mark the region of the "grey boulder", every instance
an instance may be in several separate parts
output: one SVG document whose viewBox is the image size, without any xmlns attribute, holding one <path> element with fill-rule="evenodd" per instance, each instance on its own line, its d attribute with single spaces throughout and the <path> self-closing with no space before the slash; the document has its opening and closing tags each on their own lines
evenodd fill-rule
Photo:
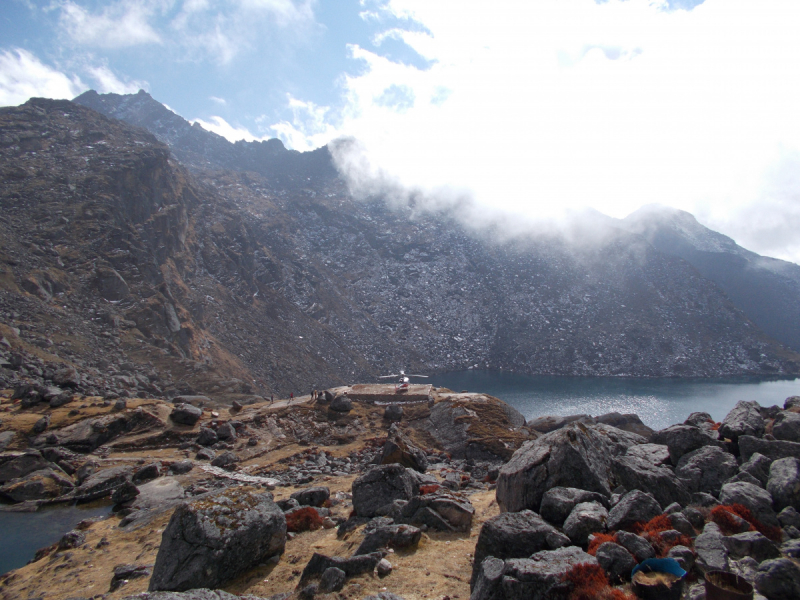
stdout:
<svg viewBox="0 0 800 600">
<path fill-rule="evenodd" d="M 662 508 L 655 498 L 651 494 L 637 490 L 633 490 L 624 495 L 616 505 L 610 510 L 607 525 L 609 530 L 627 529 L 636 523 L 644 523 L 661 514 L 662 514 Z"/>
<path fill-rule="evenodd" d="M 629 490 L 636 489 L 650 493 L 663 507 L 675 502 L 683 505 L 689 503 L 691 496 L 685 483 L 679 479 L 671 468 L 663 465 L 655 465 L 640 457 L 626 454 L 625 456 L 615 457 L 612 461 L 612 471 L 618 484 Z"/>
<path fill-rule="evenodd" d="M 655 557 L 655 550 L 649 541 L 636 534 L 624 531 L 620 531 L 616 533 L 617 542 L 635 557 L 638 562 Z"/>
<path fill-rule="evenodd" d="M 784 458 L 775 461 L 771 464 L 766 489 L 772 497 L 774 509 L 780 511 L 787 507 L 792 507 L 800 510 L 800 460 L 796 458 Z"/>
<path fill-rule="evenodd" d="M 149 586 L 150 591 L 164 590 L 179 591 L 207 587 L 218 587 L 245 571 L 283 552 L 286 540 L 286 521 L 283 513 L 274 502 L 271 494 L 245 485 L 227 489 L 209 498 L 189 503 L 179 504 L 164 531 Z"/>
<path fill-rule="evenodd" d="M 616 582 L 622 581 L 629 578 L 632 570 L 636 566 L 637 562 L 635 558 L 624 547 L 612 542 L 605 542 L 598 547 L 595 554 L 595 557 L 598 563 L 608 574 L 611 581 Z"/>
<path fill-rule="evenodd" d="M 300 506 L 309 506 L 320 507 L 330 498 L 330 488 L 323 486 L 314 486 L 294 492 L 290 496 L 290 498 L 294 498 Z"/>
<path fill-rule="evenodd" d="M 710 445 L 723 446 L 720 442 L 711 435 L 713 432 L 697 427 L 689 425 L 674 425 L 654 433 L 650 438 L 650 443 L 665 445 L 668 447 L 671 461 L 673 466 L 677 466 L 681 457 L 685 454 L 705 446 Z"/>
<path fill-rule="evenodd" d="M 730 558 L 738 560 L 746 556 L 751 556 L 759 563 L 769 559 L 777 558 L 781 555 L 778 547 L 761 533 L 754 531 L 749 531 L 724 537 L 724 542 Z"/>
<path fill-rule="evenodd" d="M 578 564 L 598 564 L 596 559 L 575 546 L 570 546 L 552 550 L 545 550 L 534 554 L 529 558 L 510 559 L 503 561 L 496 559 L 487 559 L 479 569 L 472 589 L 471 600 L 518 600 L 560 598 L 569 595 L 569 587 L 563 580 L 565 573 Z"/>
<path fill-rule="evenodd" d="M 769 471 L 772 460 L 757 452 L 755 452 L 749 456 L 748 460 L 741 465 L 739 470 L 743 473 L 746 473 L 759 481 L 761 486 L 765 487 L 769 477 Z"/>
<path fill-rule="evenodd" d="M 573 423 L 524 444 L 501 469 L 497 482 L 496 497 L 501 510 L 514 512 L 527 508 L 538 511 L 545 490 L 558 486 L 577 488 L 610 496 L 611 462 L 612 457 L 624 454 L 630 446 L 646 442 L 643 437 L 602 424 L 588 425 Z"/>
<path fill-rule="evenodd" d="M 329 406 L 330 410 L 343 413 L 350 412 L 352 409 L 352 400 L 348 396 L 344 395 L 337 395 L 331 402 Z"/>
<path fill-rule="evenodd" d="M 800 442 L 794 442 L 783 440 L 767 440 L 758 438 L 751 436 L 741 436 L 738 441 L 740 455 L 745 462 L 755 453 L 759 453 L 771 460 L 775 460 L 789 457 L 800 458 Z"/>
<path fill-rule="evenodd" d="M 563 525 L 564 533 L 569 537 L 573 544 L 581 546 L 586 544 L 590 534 L 605 531 L 608 518 L 608 510 L 603 506 L 596 502 L 586 502 L 576 505 Z"/>
<path fill-rule="evenodd" d="M 549 489 L 543 494 L 539 512 L 542 518 L 555 525 L 561 527 L 576 505 L 585 502 L 598 502 L 608 509 L 609 503 L 608 498 L 600 493 L 573 488 L 557 486 Z"/>
<path fill-rule="evenodd" d="M 411 525 L 405 524 L 399 524 L 397 525 L 386 525 L 377 527 L 365 533 L 364 539 L 359 546 L 354 554 L 355 555 L 369 554 L 383 548 L 402 549 L 413 548 L 418 544 L 422 533 L 420 529 Z"/>
<path fill-rule="evenodd" d="M 721 436 L 736 442 L 740 436 L 745 436 L 762 437 L 765 430 L 765 423 L 760 410 L 760 406 L 757 402 L 739 401 L 733 409 L 727 414 L 720 427 L 719 432 Z"/>
<path fill-rule="evenodd" d="M 679 461 L 675 472 L 677 476 L 689 482 L 690 492 L 706 492 L 714 495 L 718 494 L 722 486 L 727 480 L 736 475 L 739 470 L 739 465 L 733 455 L 716 446 L 705 446 L 683 455 Z"/>
<path fill-rule="evenodd" d="M 800 597 L 800 569 L 795 562 L 787 558 L 779 558 L 760 563 L 755 580 L 755 586 L 758 592 L 770 600 L 795 600 Z"/>
<path fill-rule="evenodd" d="M 472 578 L 473 584 L 484 559 L 490 556 L 500 559 L 519 558 L 526 558 L 542 550 L 555 549 L 569 544 L 569 540 L 554 527 L 530 510 L 525 510 L 515 513 L 504 513 L 489 519 L 483 523 L 475 546 Z"/>
<path fill-rule="evenodd" d="M 703 532 L 694 539 L 694 547 L 696 555 L 696 564 L 702 573 L 714 570 L 728 571 L 730 568 L 727 546 L 725 542 L 725 537 L 715 523 L 710 522 L 705 525 Z"/>
<path fill-rule="evenodd" d="M 354 481 L 352 485 L 353 507 L 355 514 L 362 517 L 374 517 L 387 512 L 395 500 L 410 500 L 415 496 L 416 482 L 413 476 L 407 472 L 406 468 L 396 464 L 391 464 L 373 467 Z"/>
<path fill-rule="evenodd" d="M 800 414 L 794 412 L 782 411 L 775 417 L 772 428 L 772 434 L 776 439 L 794 442 L 800 442 Z"/>
<path fill-rule="evenodd" d="M 190 426 L 194 426 L 198 422 L 202 415 L 202 410 L 189 404 L 177 404 L 170 414 L 170 419 L 176 423 Z"/>
<path fill-rule="evenodd" d="M 411 441 L 400 429 L 396 424 L 393 424 L 388 433 L 388 437 L 383 447 L 380 464 L 389 464 L 396 463 L 423 473 L 427 470 L 428 464 L 426 453 L 414 445 Z"/>
<path fill-rule="evenodd" d="M 721 489 L 719 499 L 723 505 L 741 504 L 750 510 L 754 517 L 766 525 L 775 526 L 779 526 L 776 514 L 772 506 L 772 498 L 769 492 L 755 485 L 743 482 L 727 483 Z"/>
</svg>

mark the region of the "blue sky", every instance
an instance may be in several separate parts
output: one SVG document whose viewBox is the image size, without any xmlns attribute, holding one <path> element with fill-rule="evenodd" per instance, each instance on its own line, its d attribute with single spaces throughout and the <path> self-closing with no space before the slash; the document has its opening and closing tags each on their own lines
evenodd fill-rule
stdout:
<svg viewBox="0 0 800 600">
<path fill-rule="evenodd" d="M 762 253 L 800 262 L 800 50 L 800 2 L 793 0 L 345 0 L 5 0 L 0 7 L 0 105 L 18 105 L 32 95 L 69 98 L 85 90 L 126 93 L 143 88 L 179 114 L 233 140 L 280 137 L 287 146 L 304 151 L 346 136 L 358 141 L 335 155 L 355 192 L 384 191 L 426 199 L 431 209 L 471 199 L 478 208 L 516 214 L 518 222 L 549 218 L 587 205 L 619 218 L 651 202 L 691 211 L 705 224 Z"/>
</svg>

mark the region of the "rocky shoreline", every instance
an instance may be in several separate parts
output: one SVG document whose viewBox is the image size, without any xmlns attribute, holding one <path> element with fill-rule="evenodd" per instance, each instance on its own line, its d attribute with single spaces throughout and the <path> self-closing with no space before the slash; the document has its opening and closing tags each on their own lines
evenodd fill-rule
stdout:
<svg viewBox="0 0 800 600">
<path fill-rule="evenodd" d="M 736 574 L 769 600 L 800 598 L 800 397 L 789 397 L 781 408 L 742 401 L 718 424 L 706 413 L 694 413 L 683 423 L 653 432 L 635 415 L 544 417 L 528 422 L 510 406 L 490 396 L 433 389 L 425 402 L 380 405 L 349 399 L 347 387 L 332 389 L 313 400 L 309 397 L 218 408 L 205 396 L 183 396 L 171 402 L 142 398 L 111 399 L 71 393 L 51 394 L 37 386 L 23 385 L 0 392 L 0 490 L 7 510 L 36 510 L 40 505 L 105 499 L 114 505 L 110 517 L 85 521 L 51 547 L 41 549 L 27 566 L 0 576 L 0 597 L 185 599 L 260 598 L 467 598 L 485 600 L 520 598 L 635 598 L 631 569 L 648 558 L 673 558 L 687 573 L 681 580 L 683 599 L 705 598 L 704 580 L 713 570 Z"/>
</svg>

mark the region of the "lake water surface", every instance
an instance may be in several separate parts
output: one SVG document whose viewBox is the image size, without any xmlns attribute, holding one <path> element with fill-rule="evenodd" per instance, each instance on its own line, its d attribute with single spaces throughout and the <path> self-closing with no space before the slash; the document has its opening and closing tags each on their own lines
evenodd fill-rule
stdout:
<svg viewBox="0 0 800 600">
<path fill-rule="evenodd" d="M 77 506 L 55 506 L 41 509 L 32 513 L 10 512 L 0 511 L 0 574 L 23 566 L 34 557 L 37 550 L 57 542 L 66 532 L 71 530 L 81 521 L 88 518 L 108 515 L 112 507 L 108 504 L 89 503 Z"/>
<path fill-rule="evenodd" d="M 457 391 L 465 390 L 490 394 L 501 399 L 516 408 L 529 420 L 543 415 L 557 415 L 588 414 L 595 416 L 610 412 L 635 413 L 652 429 L 661 429 L 670 425 L 683 422 L 690 413 L 700 411 L 709 413 L 719 422 L 739 400 L 756 400 L 763 406 L 782 405 L 788 396 L 800 395 L 800 380 L 709 379 L 585 377 L 531 376 L 499 371 L 471 370 L 433 375 L 428 382 Z"/>
</svg>

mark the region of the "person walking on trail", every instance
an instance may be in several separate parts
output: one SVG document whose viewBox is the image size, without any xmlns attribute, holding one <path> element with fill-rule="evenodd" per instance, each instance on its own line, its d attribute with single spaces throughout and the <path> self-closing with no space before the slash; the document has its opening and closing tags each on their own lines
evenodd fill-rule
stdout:
<svg viewBox="0 0 800 600">
<path fill-rule="evenodd" d="M 290 404 L 293 400 L 294 398 L 293 392 L 290 392 L 290 402 L 289 400 Z"/>
</svg>

